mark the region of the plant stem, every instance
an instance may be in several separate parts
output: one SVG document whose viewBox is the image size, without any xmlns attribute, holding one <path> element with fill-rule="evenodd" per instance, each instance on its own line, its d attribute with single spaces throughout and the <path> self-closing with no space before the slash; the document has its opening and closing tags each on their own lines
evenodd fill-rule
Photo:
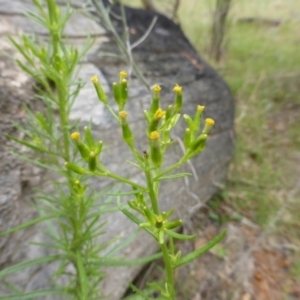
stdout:
<svg viewBox="0 0 300 300">
<path fill-rule="evenodd" d="M 163 251 L 163 257 L 166 271 L 167 281 L 166 279 L 169 295 L 170 293 L 170 300 L 175 300 L 175 299 L 174 280 L 172 264 L 171 265 L 171 261 L 166 243 L 165 243 L 161 245 L 162 253 Z"/>
<path fill-rule="evenodd" d="M 119 120 L 119 118 L 115 113 L 110 106 L 111 105 L 105 104 L 105 106 L 113 117 L 119 122 L 117 123 L 121 122 Z"/>
<path fill-rule="evenodd" d="M 147 189 L 145 187 L 134 182 L 125 178 L 110 172 L 106 172 L 104 176 L 106 176 L 117 180 L 117 181 L 125 183 L 133 187 L 135 187 L 139 189 L 143 190 Z M 103 175 L 98 173 L 94 174 L 102 177 Z"/>
<path fill-rule="evenodd" d="M 149 189 L 149 196 L 151 201 L 153 212 L 157 215 L 159 215 L 159 209 L 156 195 L 154 189 L 154 184 L 151 175 L 151 174 L 147 167 L 145 173 L 146 176 L 148 189 Z"/>
<path fill-rule="evenodd" d="M 68 161 L 70 160 L 69 145 L 69 129 L 68 131 L 69 125 L 69 118 L 66 109 L 67 104 L 66 101 L 66 94 L 64 90 L 65 86 L 61 85 L 62 86 L 57 86 L 57 89 L 59 100 L 60 121 L 61 129 L 63 133 L 64 155 L 63 155 L 65 160 Z"/>
<path fill-rule="evenodd" d="M 187 161 L 180 160 L 179 162 L 175 163 L 175 164 L 164 171 L 160 173 L 152 179 L 155 181 L 162 177 L 164 175 L 170 172 L 179 167 Z"/>
</svg>

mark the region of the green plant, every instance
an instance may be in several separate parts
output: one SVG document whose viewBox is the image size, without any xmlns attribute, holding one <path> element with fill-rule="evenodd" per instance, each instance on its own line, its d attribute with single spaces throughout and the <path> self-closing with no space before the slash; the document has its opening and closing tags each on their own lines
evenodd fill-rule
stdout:
<svg viewBox="0 0 300 300">
<path fill-rule="evenodd" d="M 185 173 L 169 174 L 184 164 L 190 159 L 203 151 L 211 128 L 214 124 L 213 120 L 209 118 L 205 120 L 205 127 L 199 133 L 201 116 L 205 106 L 198 105 L 194 118 L 187 115 L 182 115 L 188 125 L 184 137 L 185 153 L 177 163 L 163 169 L 164 158 L 173 142 L 170 137 L 170 132 L 176 125 L 179 119 L 182 106 L 182 88 L 178 85 L 174 86 L 175 97 L 174 106 L 170 105 L 165 111 L 160 106 L 160 88 L 157 84 L 153 88 L 152 102 L 148 111 L 143 112 L 148 125 L 147 134 L 150 148 L 141 153 L 135 148 L 134 136 L 127 118 L 128 113 L 124 110 L 128 99 L 126 72 L 122 71 L 120 75 L 120 81 L 112 85 L 115 101 L 118 106 L 118 117 L 109 104 L 106 95 L 96 75 L 91 79 L 100 100 L 117 120 L 122 130 L 124 142 L 128 145 L 136 161 L 131 163 L 144 174 L 146 185 L 142 185 L 128 179 L 112 173 L 104 166 L 100 158 L 102 145 L 101 141 L 96 144 L 87 127 L 85 131 L 85 141 L 80 139 L 80 132 L 73 132 L 71 136 L 81 155 L 86 164 L 86 168 L 69 162 L 64 163 L 67 169 L 76 173 L 93 175 L 97 177 L 110 177 L 121 183 L 132 187 L 132 192 L 116 193 L 119 209 L 132 221 L 142 228 L 156 240 L 160 248 L 163 257 L 166 274 L 166 279 L 160 283 L 150 283 L 149 288 L 159 290 L 162 299 L 175 299 L 174 280 L 174 269 L 191 261 L 206 252 L 225 237 L 225 231 L 216 237 L 205 246 L 181 258 L 181 252 L 176 252 L 173 239 L 189 240 L 195 237 L 176 233 L 175 229 L 182 225 L 182 220 L 173 220 L 171 215 L 175 212 L 172 208 L 168 212 L 160 211 L 159 206 L 159 194 L 160 182 L 164 180 L 173 180 L 191 174 Z M 128 207 L 121 204 L 120 198 L 125 195 L 133 195 L 134 199 L 127 202 Z M 146 293 L 132 286 L 134 291 L 146 299 L 150 299 Z M 133 214 L 128 208 L 129 207 L 137 213 Z"/>
<path fill-rule="evenodd" d="M 71 143 L 70 131 L 77 127 L 77 123 L 71 124 L 69 116 L 71 107 L 84 83 L 79 81 L 75 81 L 75 75 L 80 61 L 92 44 L 92 40 L 88 39 L 81 52 L 63 41 L 63 34 L 64 28 L 72 14 L 72 10 L 68 5 L 63 14 L 55 0 L 47 0 L 45 9 L 44 3 L 38 0 L 32 0 L 38 12 L 27 12 L 27 16 L 47 29 L 49 34 L 49 41 L 47 45 L 34 37 L 29 37 L 23 33 L 19 41 L 10 37 L 11 42 L 22 56 L 22 60 L 16 60 L 22 70 L 31 76 L 36 82 L 37 97 L 41 100 L 44 106 L 44 111 L 36 112 L 26 107 L 27 121 L 25 126 L 15 125 L 26 137 L 22 140 L 9 135 L 9 138 L 31 150 L 26 153 L 15 151 L 16 154 L 29 162 L 56 174 L 58 179 L 49 183 L 51 192 L 47 191 L 39 191 L 35 196 L 36 207 L 40 214 L 39 217 L 0 234 L 1 235 L 9 234 L 41 222 L 46 223 L 48 229 L 45 234 L 49 236 L 51 242 L 35 244 L 53 250 L 51 255 L 20 263 L 7 268 L 0 272 L 0 278 L 32 266 L 54 262 L 59 262 L 59 266 L 54 274 L 54 285 L 51 289 L 35 291 L 27 293 L 18 292 L 17 297 L 25 299 L 54 294 L 60 294 L 73 299 L 99 299 L 100 293 L 98 286 L 104 275 L 101 266 L 109 266 L 139 264 L 157 257 L 157 255 L 133 262 L 124 262 L 107 254 L 102 258 L 99 253 L 112 243 L 116 241 L 117 237 L 104 244 L 99 244 L 98 238 L 103 232 L 103 226 L 102 215 L 117 209 L 112 204 L 111 197 L 102 198 L 107 191 L 106 189 L 97 193 L 88 187 L 88 176 L 72 172 L 64 168 L 63 162 L 67 161 L 80 164 L 77 148 Z M 67 285 L 62 285 L 58 282 L 61 277 L 68 277 Z M 117 248 L 122 249 L 126 241 Z"/>
<path fill-rule="evenodd" d="M 183 116 L 187 124 L 184 139 L 185 153 L 179 161 L 166 169 L 162 168 L 165 155 L 173 142 L 170 137 L 170 132 L 179 120 L 182 106 L 182 88 L 176 84 L 174 89 L 175 95 L 174 105 L 168 107 L 165 111 L 160 108 L 160 86 L 154 86 L 152 103 L 149 111 L 144 112 L 148 127 L 149 150 L 139 153 L 135 146 L 134 137 L 127 119 L 127 113 L 124 109 L 128 98 L 126 72 L 120 72 L 120 82 L 113 84 L 114 97 L 119 109 L 116 113 L 108 103 L 107 97 L 97 77 L 92 78 L 99 99 L 117 120 L 122 130 L 124 142 L 128 145 L 136 161 L 131 163 L 143 173 L 147 184 L 143 185 L 109 171 L 101 162 L 100 157 L 103 150 L 102 142 L 94 142 L 90 127 L 84 127 L 84 139 L 80 138 L 78 124 L 70 122 L 69 116 L 72 105 L 84 83 L 74 80 L 79 62 L 93 42 L 88 39 L 82 52 L 67 44 L 62 38 L 63 30 L 72 13 L 69 5 L 63 14 L 55 0 L 46 0 L 47 10 L 40 0 L 33 0 L 38 12 L 26 12 L 29 17 L 47 29 L 49 33 L 49 42 L 46 46 L 36 38 L 23 35 L 19 41 L 10 37 L 10 41 L 23 56 L 23 60 L 17 60 L 18 65 L 36 81 L 36 91 L 45 108 L 42 112 L 36 112 L 26 107 L 27 123 L 24 127 L 16 124 L 17 128 L 24 133 L 25 139 L 21 140 L 9 135 L 9 138 L 31 150 L 27 153 L 15 152 L 21 157 L 34 164 L 60 176 L 59 180 L 51 182 L 51 192 L 39 191 L 36 196 L 36 207 L 41 215 L 37 218 L 0 234 L 9 234 L 41 222 L 47 225 L 50 242 L 36 244 L 52 250 L 51 255 L 20 263 L 0 271 L 0 278 L 32 266 L 54 262 L 59 262 L 52 288 L 24 293 L 14 286 L 6 284 L 14 293 L 5 297 L 28 299 L 54 294 L 58 294 L 71 299 L 99 299 L 100 295 L 98 285 L 105 275 L 101 266 L 128 266 L 148 262 L 163 255 L 166 274 L 166 279 L 162 282 L 149 283 L 150 291 L 159 290 L 162 299 L 175 299 L 174 280 L 174 270 L 203 254 L 224 238 L 224 231 L 205 246 L 183 257 L 175 250 L 174 239 L 187 240 L 196 237 L 177 233 L 174 229 L 182 225 L 182 220 L 172 220 L 173 208 L 166 212 L 160 211 L 158 202 L 160 182 L 164 180 L 173 180 L 190 174 L 184 173 L 170 174 L 204 149 L 210 130 L 214 123 L 213 119 L 206 119 L 204 128 L 199 133 L 201 117 L 204 107 L 199 105 L 193 118 L 187 115 Z M 104 245 L 96 242 L 103 231 L 102 215 L 119 208 L 125 215 L 154 238 L 160 246 L 161 253 L 133 261 L 126 261 L 114 256 L 115 251 L 108 252 L 103 258 L 100 252 L 118 238 L 114 237 Z M 105 189 L 97 193 L 89 187 L 88 179 L 95 176 L 111 178 L 123 185 L 130 185 L 132 192 L 123 192 L 115 186 L 109 188 L 118 199 L 118 207 L 114 206 Z M 148 299 L 149 290 L 141 291 L 131 285 L 136 294 Z M 123 206 L 120 198 L 125 195 L 131 195 L 135 198 Z M 133 237 L 128 238 L 116 248 L 121 250 Z M 67 285 L 58 283 L 61 277 L 68 277 Z M 129 208 L 133 209 L 137 213 L 132 213 Z"/>
</svg>

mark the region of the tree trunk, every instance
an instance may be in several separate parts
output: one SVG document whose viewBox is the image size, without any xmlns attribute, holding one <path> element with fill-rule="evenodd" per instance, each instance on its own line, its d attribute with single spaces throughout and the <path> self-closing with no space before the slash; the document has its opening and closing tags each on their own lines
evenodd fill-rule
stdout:
<svg viewBox="0 0 300 300">
<path fill-rule="evenodd" d="M 226 20 L 228 13 L 230 8 L 231 0 L 217 0 L 216 2 L 216 6 L 213 17 L 213 21 L 211 37 L 210 55 L 215 61 L 219 62 L 222 56 L 223 44 L 225 34 Z"/>
<path fill-rule="evenodd" d="M 143 6 L 144 4 L 145 9 L 149 10 L 156 11 L 155 5 L 154 4 L 152 0 L 142 0 Z"/>
</svg>

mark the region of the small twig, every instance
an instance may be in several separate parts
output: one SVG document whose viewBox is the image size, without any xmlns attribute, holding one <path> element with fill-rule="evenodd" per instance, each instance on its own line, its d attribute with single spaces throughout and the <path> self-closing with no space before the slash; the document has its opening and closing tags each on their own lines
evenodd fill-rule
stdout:
<svg viewBox="0 0 300 300">
<path fill-rule="evenodd" d="M 142 0 L 142 2 L 144 6 L 147 10 L 151 10 L 155 11 L 156 9 L 154 4 L 152 0 Z"/>
<path fill-rule="evenodd" d="M 143 42 L 144 42 L 149 35 L 153 29 L 157 21 L 158 17 L 156 15 L 152 20 L 152 21 L 147 30 L 143 35 L 142 37 L 138 39 L 138 40 L 131 45 L 131 50 L 138 46 Z"/>
<path fill-rule="evenodd" d="M 174 20 L 178 19 L 178 11 L 180 4 L 180 0 L 176 0 L 175 3 L 174 8 L 173 6 L 172 20 Z"/>
<path fill-rule="evenodd" d="M 109 10 L 103 5 L 102 1 L 89 0 L 89 3 L 94 7 L 96 11 L 95 11 L 99 19 L 98 20 L 103 26 L 107 31 L 111 33 L 117 45 L 121 52 L 126 56 L 126 60 L 128 64 L 128 71 L 129 77 L 133 70 L 135 74 L 140 80 L 147 88 L 149 90 L 151 89 L 150 85 L 138 67 L 132 56 L 132 46 L 130 43 L 128 26 L 127 25 L 125 10 L 124 6 L 120 2 L 121 16 L 116 15 L 110 8 Z M 119 20 L 122 20 L 123 26 L 123 34 L 124 38 L 122 39 L 117 32 L 110 19 L 110 15 Z M 150 35 L 146 34 L 146 37 Z"/>
</svg>

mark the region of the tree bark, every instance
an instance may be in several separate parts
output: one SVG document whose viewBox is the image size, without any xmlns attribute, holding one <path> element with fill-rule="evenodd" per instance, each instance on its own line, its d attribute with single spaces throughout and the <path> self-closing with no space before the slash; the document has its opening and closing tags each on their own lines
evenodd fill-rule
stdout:
<svg viewBox="0 0 300 300">
<path fill-rule="evenodd" d="M 155 4 L 154 6 L 153 0 L 142 0 L 143 6 L 144 4 L 145 9 L 149 10 L 156 11 Z"/>
<path fill-rule="evenodd" d="M 223 44 L 225 35 L 226 25 L 226 21 L 228 13 L 230 8 L 231 0 L 217 0 L 216 2 L 216 6 L 213 17 L 213 21 L 211 37 L 210 54 L 212 58 L 213 59 L 217 62 L 221 61 L 223 50 Z"/>
</svg>

